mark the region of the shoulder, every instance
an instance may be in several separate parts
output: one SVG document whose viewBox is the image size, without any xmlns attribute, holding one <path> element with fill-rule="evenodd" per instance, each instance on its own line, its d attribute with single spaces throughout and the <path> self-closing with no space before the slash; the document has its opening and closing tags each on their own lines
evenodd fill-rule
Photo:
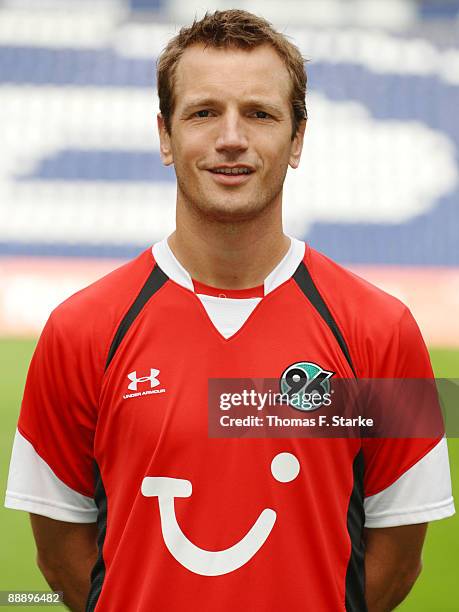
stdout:
<svg viewBox="0 0 459 612">
<path fill-rule="evenodd" d="M 58 306 L 53 312 L 53 316 L 61 318 L 86 315 L 88 311 L 93 315 L 97 314 L 97 308 L 102 308 L 105 314 L 122 310 L 143 285 L 154 266 L 154 261 L 151 249 L 148 249 L 132 260 L 117 268 L 108 274 L 72 295 Z"/>
<path fill-rule="evenodd" d="M 398 299 L 382 290 L 315 250 L 306 246 L 304 262 L 319 292 L 330 310 L 346 341 L 360 376 L 394 376 L 397 371 L 396 360 L 412 349 L 414 353 L 421 348 L 422 355 L 422 364 L 426 362 L 426 350 L 419 329 L 407 306 Z M 423 365 L 418 372 L 425 372 Z"/>
<path fill-rule="evenodd" d="M 142 288 L 155 265 L 151 249 L 148 249 L 135 258 L 71 296 L 53 310 L 43 333 L 50 329 L 61 344 L 65 344 L 69 350 L 85 350 L 90 349 L 91 354 L 99 353 L 99 358 L 103 359 L 107 352 L 109 343 L 123 317 Z"/>
<path fill-rule="evenodd" d="M 386 325 L 389 323 L 396 324 L 408 309 L 401 301 L 389 294 L 317 251 L 307 246 L 305 253 L 305 263 L 315 283 L 325 299 L 330 301 L 332 307 L 343 313 L 356 314 L 356 308 L 360 308 L 359 319 L 364 315 L 367 322 L 375 324 L 383 318 Z"/>
</svg>

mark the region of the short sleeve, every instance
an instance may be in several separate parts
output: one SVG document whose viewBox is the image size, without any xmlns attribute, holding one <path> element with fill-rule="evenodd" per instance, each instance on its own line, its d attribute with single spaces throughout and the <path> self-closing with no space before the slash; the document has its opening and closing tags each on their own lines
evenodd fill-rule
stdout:
<svg viewBox="0 0 459 612">
<path fill-rule="evenodd" d="M 75 522 L 93 522 L 97 513 L 93 497 L 94 482 L 93 469 L 94 462 L 93 451 L 95 427 L 97 420 L 99 366 L 96 362 L 90 345 L 76 324 L 55 310 L 48 321 L 39 340 L 29 368 L 12 455 L 5 503 L 7 507 L 25 510 L 60 520 Z"/>
<path fill-rule="evenodd" d="M 366 527 L 382 527 L 424 522 L 439 519 L 454 514 L 447 448 L 446 442 L 437 436 L 430 438 L 386 438 L 364 439 L 362 443 L 365 467 L 364 480 Z M 409 310 L 405 309 L 386 346 L 382 348 L 379 362 L 373 364 L 372 377 L 383 379 L 433 379 L 433 374 L 428 352 L 418 327 Z M 440 409 L 435 404 L 431 410 Z"/>
<path fill-rule="evenodd" d="M 366 527 L 388 527 L 429 522 L 435 520 L 446 518 L 454 514 L 454 504 L 451 492 L 451 484 L 447 444 L 444 438 L 425 455 L 391 485 L 376 494 L 366 497 L 364 502 Z"/>
</svg>

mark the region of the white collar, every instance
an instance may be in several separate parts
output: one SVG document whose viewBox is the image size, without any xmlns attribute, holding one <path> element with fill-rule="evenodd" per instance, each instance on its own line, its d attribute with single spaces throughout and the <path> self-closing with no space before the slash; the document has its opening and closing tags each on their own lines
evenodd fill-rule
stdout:
<svg viewBox="0 0 459 612">
<path fill-rule="evenodd" d="M 264 282 L 264 294 L 266 295 L 286 281 L 291 277 L 302 260 L 305 252 L 305 243 L 295 238 L 290 237 L 290 246 L 286 254 L 266 278 Z M 194 291 L 192 279 L 187 271 L 176 258 L 169 245 L 166 237 L 161 241 L 154 244 L 152 248 L 153 256 L 157 264 L 168 277 L 189 290 Z"/>
</svg>

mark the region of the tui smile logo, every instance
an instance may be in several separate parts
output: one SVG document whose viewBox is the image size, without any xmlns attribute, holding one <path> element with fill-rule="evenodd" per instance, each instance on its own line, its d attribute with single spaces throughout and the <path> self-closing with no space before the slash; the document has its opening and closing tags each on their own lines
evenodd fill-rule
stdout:
<svg viewBox="0 0 459 612">
<path fill-rule="evenodd" d="M 302 361 L 292 364 L 285 369 L 280 379 L 280 392 L 288 396 L 289 405 L 301 411 L 312 411 L 316 410 L 322 406 L 329 406 L 331 403 L 331 384 L 330 379 L 336 373 L 325 370 L 315 363 Z"/>
<path fill-rule="evenodd" d="M 177 520 L 175 509 L 175 498 L 189 498 L 192 493 L 192 483 L 188 480 L 173 477 L 157 476 L 147 476 L 142 480 L 141 495 L 158 499 L 161 529 L 165 545 L 176 561 L 193 573 L 208 576 L 220 576 L 234 571 L 246 564 L 257 554 L 268 538 L 276 522 L 277 512 L 271 508 L 264 508 L 260 513 L 252 525 L 241 539 L 227 549 L 212 551 L 200 547 L 193 543 L 182 530 Z M 300 465 L 296 456 L 288 452 L 281 452 L 274 457 L 271 463 L 271 473 L 274 479 L 281 483 L 293 482 L 300 472 Z"/>
</svg>

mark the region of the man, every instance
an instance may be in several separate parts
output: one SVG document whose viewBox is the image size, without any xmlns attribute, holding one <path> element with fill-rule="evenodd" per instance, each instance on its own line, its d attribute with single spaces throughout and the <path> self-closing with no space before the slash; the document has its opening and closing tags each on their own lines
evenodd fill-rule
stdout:
<svg viewBox="0 0 459 612">
<path fill-rule="evenodd" d="M 293 364 L 301 373 L 307 365 L 337 378 L 430 378 L 432 374 L 425 345 L 407 308 L 281 230 L 282 190 L 287 168 L 299 165 L 306 122 L 304 64 L 299 51 L 264 20 L 237 9 L 206 15 L 172 39 L 158 61 L 159 127 L 162 162 L 174 165 L 177 178 L 177 231 L 131 262 L 67 300 L 53 312 L 43 332 L 30 367 L 14 448 L 6 505 L 31 512 L 39 565 L 52 588 L 62 591 L 71 610 L 258 610 L 262 611 L 391 610 L 405 597 L 419 574 L 426 522 L 454 514 L 445 440 L 393 440 L 269 438 L 211 438 L 208 434 L 208 385 L 211 378 L 284 378 Z"/>
</svg>

